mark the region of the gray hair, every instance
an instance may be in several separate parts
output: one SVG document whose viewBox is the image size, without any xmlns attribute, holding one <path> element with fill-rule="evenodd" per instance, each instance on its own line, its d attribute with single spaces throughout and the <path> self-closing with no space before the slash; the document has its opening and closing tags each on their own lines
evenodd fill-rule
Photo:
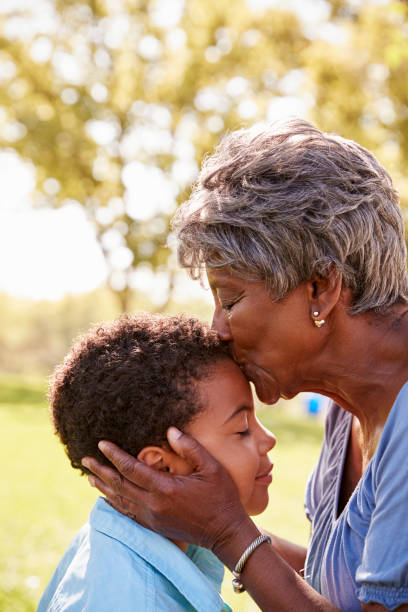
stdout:
<svg viewBox="0 0 408 612">
<path fill-rule="evenodd" d="M 349 313 L 356 314 L 371 309 L 382 310 L 399 301 L 408 304 L 408 283 L 403 219 L 399 208 L 398 195 L 387 172 L 370 152 L 353 141 L 322 132 L 304 120 L 292 119 L 273 123 L 256 131 L 252 129 L 239 130 L 225 136 L 213 154 L 205 159 L 197 182 L 188 201 L 182 203 L 172 222 L 178 239 L 178 262 L 188 269 L 192 278 L 201 278 L 204 267 L 217 268 L 228 266 L 241 278 L 262 281 L 277 301 L 315 275 L 325 277 L 333 265 L 341 275 L 344 284 L 353 291 L 353 303 Z"/>
</svg>

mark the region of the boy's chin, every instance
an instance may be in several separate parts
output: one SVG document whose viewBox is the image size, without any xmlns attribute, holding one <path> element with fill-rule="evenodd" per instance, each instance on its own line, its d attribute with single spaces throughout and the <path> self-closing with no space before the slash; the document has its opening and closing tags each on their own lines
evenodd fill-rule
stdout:
<svg viewBox="0 0 408 612">
<path fill-rule="evenodd" d="M 266 509 L 268 505 L 269 499 L 266 499 L 262 504 L 261 502 L 257 503 L 249 504 L 245 506 L 244 507 L 246 511 L 249 516 L 256 516 L 264 512 Z"/>
<path fill-rule="evenodd" d="M 248 514 L 248 515 L 252 517 L 257 516 L 263 513 L 266 508 L 266 506 L 261 509 L 257 510 L 252 510 L 246 513 Z"/>
</svg>

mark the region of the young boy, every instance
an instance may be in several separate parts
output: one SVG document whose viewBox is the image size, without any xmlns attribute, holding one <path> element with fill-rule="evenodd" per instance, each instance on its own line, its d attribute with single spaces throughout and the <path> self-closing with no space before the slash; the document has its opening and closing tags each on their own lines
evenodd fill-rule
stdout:
<svg viewBox="0 0 408 612">
<path fill-rule="evenodd" d="M 267 505 L 272 465 L 266 454 L 275 446 L 275 437 L 262 427 L 255 417 L 252 394 L 248 382 L 239 368 L 228 355 L 217 335 L 197 319 L 144 314 L 139 316 L 124 316 L 111 324 L 100 325 L 78 339 L 63 362 L 56 370 L 51 381 L 49 395 L 53 422 L 73 467 L 87 472 L 80 462 L 85 455 L 107 462 L 96 446 L 101 439 L 111 440 L 148 465 L 177 474 L 190 474 L 191 469 L 187 462 L 172 451 L 166 440 L 166 431 L 171 424 L 194 436 L 227 469 L 238 488 L 241 501 L 250 515 L 261 513 Z M 51 611 L 96 612 L 113 611 L 172 612 L 186 610 L 204 612 L 230 610 L 219 595 L 224 567 L 210 551 L 178 541 L 171 541 L 143 527 L 118 512 L 100 497 L 92 510 L 89 521 L 78 533 L 64 555 L 40 601 L 38 612 Z"/>
</svg>

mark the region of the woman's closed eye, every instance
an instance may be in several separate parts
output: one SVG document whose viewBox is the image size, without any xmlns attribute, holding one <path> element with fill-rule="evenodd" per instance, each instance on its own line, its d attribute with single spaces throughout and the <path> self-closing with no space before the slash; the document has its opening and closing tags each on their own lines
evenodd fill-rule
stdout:
<svg viewBox="0 0 408 612">
<path fill-rule="evenodd" d="M 225 312 L 230 312 L 233 307 L 240 301 L 241 297 L 238 297 L 238 298 L 231 300 L 221 300 L 220 298 L 220 304 L 223 310 L 227 311 Z"/>
<path fill-rule="evenodd" d="M 224 299 L 218 292 L 217 297 L 218 301 L 222 309 L 226 311 L 226 312 L 230 312 L 233 307 L 242 299 L 243 295 L 243 293 L 239 295 L 232 296 L 227 298 L 225 295 Z"/>
</svg>

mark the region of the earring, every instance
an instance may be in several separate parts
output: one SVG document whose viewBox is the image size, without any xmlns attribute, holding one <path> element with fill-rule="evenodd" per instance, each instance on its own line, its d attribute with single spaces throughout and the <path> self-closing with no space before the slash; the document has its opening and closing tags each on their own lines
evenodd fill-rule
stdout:
<svg viewBox="0 0 408 612">
<path fill-rule="evenodd" d="M 325 320 L 323 319 L 319 320 L 314 320 L 314 323 L 316 327 L 320 328 L 325 324 Z M 313 311 L 312 313 L 313 317 L 318 317 L 320 313 L 318 312 L 320 311 Z"/>
</svg>

